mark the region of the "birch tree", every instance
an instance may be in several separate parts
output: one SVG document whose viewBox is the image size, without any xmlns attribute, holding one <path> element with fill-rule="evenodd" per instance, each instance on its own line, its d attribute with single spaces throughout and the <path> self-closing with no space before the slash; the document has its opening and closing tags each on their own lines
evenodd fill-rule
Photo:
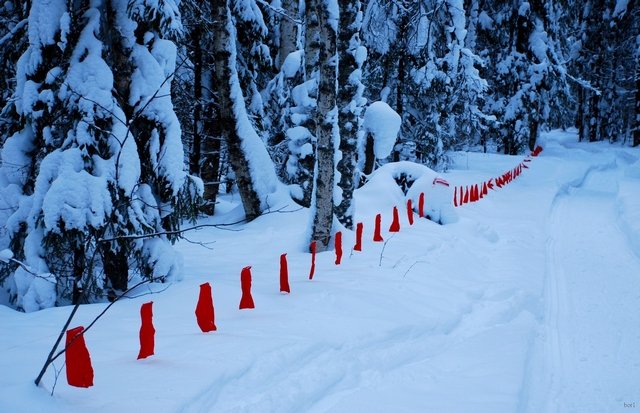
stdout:
<svg viewBox="0 0 640 413">
<path fill-rule="evenodd" d="M 318 18 L 320 38 L 318 102 L 316 121 L 316 134 L 317 138 L 316 155 L 315 194 L 312 207 L 313 215 L 312 233 L 311 238 L 317 242 L 318 251 L 326 250 L 330 242 L 332 226 L 334 215 L 334 204 L 333 199 L 335 176 L 335 157 L 336 145 L 339 138 L 338 121 L 337 92 L 338 59 L 337 48 L 337 39 L 339 19 L 339 15 L 337 0 L 317 0 L 310 3 L 315 4 Z"/>
<path fill-rule="evenodd" d="M 339 0 L 340 12 L 340 21 L 338 42 L 339 64 L 338 82 L 339 86 L 338 100 L 339 114 L 340 140 L 339 148 L 340 154 L 337 168 L 340 177 L 337 184 L 339 189 L 335 201 L 335 212 L 338 219 L 346 228 L 353 229 L 354 203 L 353 194 L 358 181 L 357 170 L 357 149 L 361 125 L 362 110 L 367 100 L 363 98 L 364 86 L 362 82 L 362 66 L 366 57 L 366 48 L 361 44 L 360 33 L 362 22 L 361 2 L 357 0 Z"/>
</svg>

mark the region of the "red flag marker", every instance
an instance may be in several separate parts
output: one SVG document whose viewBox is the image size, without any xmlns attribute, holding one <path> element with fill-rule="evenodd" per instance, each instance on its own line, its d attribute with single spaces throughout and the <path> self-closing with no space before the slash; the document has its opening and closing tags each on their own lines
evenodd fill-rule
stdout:
<svg viewBox="0 0 640 413">
<path fill-rule="evenodd" d="M 458 207 L 458 201 L 457 199 L 458 189 L 456 186 L 454 189 L 454 200 L 453 198 L 454 207 Z"/>
<path fill-rule="evenodd" d="M 494 190 L 492 189 L 494 189 L 494 185 L 493 183 L 494 179 L 492 178 L 487 182 L 487 185 L 488 189 Z"/>
<path fill-rule="evenodd" d="M 286 257 L 286 253 L 280 255 L 280 293 L 290 293 L 290 288 L 288 278 L 288 265 Z"/>
<path fill-rule="evenodd" d="M 239 309 L 251 309 L 255 308 L 254 302 L 251 293 L 252 278 L 251 271 L 251 266 L 247 266 L 242 269 L 241 274 L 241 287 L 242 293 L 241 300 L 239 305 Z"/>
<path fill-rule="evenodd" d="M 421 218 L 425 217 L 424 212 L 425 194 L 422 192 L 419 197 L 419 206 L 418 204 L 419 210 L 419 217 Z"/>
<path fill-rule="evenodd" d="M 152 306 L 153 302 L 143 303 L 140 310 L 141 318 L 141 326 L 139 334 L 140 344 L 140 350 L 137 359 L 143 359 L 155 354 L 154 353 L 154 342 L 155 330 L 152 319 L 153 315 L 152 310 Z"/>
<path fill-rule="evenodd" d="M 412 200 L 408 198 L 407 203 L 407 216 L 409 224 L 409 225 L 413 225 L 414 221 L 412 204 Z"/>
<path fill-rule="evenodd" d="M 336 256 L 335 263 L 336 265 L 340 265 L 343 253 L 342 248 L 342 233 L 343 232 L 339 231 L 335 233 L 335 252 Z"/>
<path fill-rule="evenodd" d="M 195 312 L 198 326 L 199 326 L 202 332 L 208 332 L 217 330 L 215 323 L 215 315 L 212 294 L 212 290 L 210 285 L 208 282 L 200 285 L 199 299 L 198 300 Z"/>
<path fill-rule="evenodd" d="M 393 211 L 393 219 L 389 229 L 389 232 L 399 232 L 400 230 L 399 215 L 397 207 L 394 206 Z"/>
<path fill-rule="evenodd" d="M 80 326 L 67 331 L 65 353 L 65 357 L 67 380 L 68 384 L 72 386 L 87 388 L 93 386 L 94 373 L 92 368 L 90 355 L 86 346 L 83 335 L 84 327 Z"/>
<path fill-rule="evenodd" d="M 487 196 L 488 192 L 487 182 L 484 182 L 482 188 L 482 194 Z"/>
<path fill-rule="evenodd" d="M 469 203 L 469 187 L 467 186 L 466 185 L 465 190 L 463 201 L 464 204 Z"/>
<path fill-rule="evenodd" d="M 356 228 L 356 241 L 355 245 L 353 249 L 356 251 L 362 251 L 362 239 L 363 227 L 363 223 L 357 223 Z"/>
<path fill-rule="evenodd" d="M 373 239 L 374 242 L 382 242 L 383 238 L 381 234 L 381 214 L 377 214 L 375 218 L 374 238 Z"/>
<path fill-rule="evenodd" d="M 315 268 L 316 248 L 316 242 L 315 240 L 310 243 L 310 251 L 312 255 L 311 258 L 311 265 L 309 277 L 309 280 L 312 280 L 315 272 Z"/>
</svg>

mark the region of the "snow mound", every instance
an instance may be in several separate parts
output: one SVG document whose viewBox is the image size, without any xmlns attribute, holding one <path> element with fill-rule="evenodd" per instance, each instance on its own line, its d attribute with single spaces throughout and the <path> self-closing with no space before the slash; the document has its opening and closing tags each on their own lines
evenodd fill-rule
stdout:
<svg viewBox="0 0 640 413">
<path fill-rule="evenodd" d="M 369 192 L 378 200 L 382 194 L 400 208 L 404 208 L 407 200 L 411 199 L 414 210 L 418 211 L 420 194 L 425 193 L 424 213 L 428 219 L 441 224 L 447 224 L 457 221 L 457 216 L 452 203 L 453 196 L 452 187 L 446 185 L 444 178 L 436 172 L 426 166 L 407 161 L 389 163 L 382 166 L 373 173 L 365 186 L 358 191 Z"/>
<path fill-rule="evenodd" d="M 364 117 L 363 126 L 365 130 L 373 135 L 374 139 L 374 152 L 377 159 L 383 159 L 390 155 L 396 142 L 397 136 L 399 132 L 401 124 L 401 117 L 385 102 L 378 101 L 373 103 L 366 109 Z"/>
<path fill-rule="evenodd" d="M 5 250 L 0 250 L 0 262 L 2 262 L 6 263 L 13 258 L 13 254 L 11 250 L 7 249 L 3 249 Z"/>
</svg>

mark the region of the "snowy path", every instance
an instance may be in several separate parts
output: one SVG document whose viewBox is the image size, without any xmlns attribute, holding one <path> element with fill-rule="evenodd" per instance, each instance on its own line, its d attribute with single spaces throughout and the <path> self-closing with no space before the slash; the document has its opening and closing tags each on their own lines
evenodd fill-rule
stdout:
<svg viewBox="0 0 640 413">
<path fill-rule="evenodd" d="M 547 229 L 545 298 L 544 355 L 538 379 L 538 399 L 533 398 L 527 410 L 531 412 L 606 412 L 623 411 L 633 404 L 637 405 L 640 392 L 638 373 L 640 366 L 640 332 L 637 328 L 640 324 L 640 260 L 630 247 L 628 239 L 616 223 L 618 183 L 622 177 L 621 161 L 606 155 L 594 158 L 583 175 L 560 189 L 553 201 Z"/>
<path fill-rule="evenodd" d="M 86 338 L 95 370 L 95 387 L 80 390 L 65 385 L 62 373 L 53 398 L 31 383 L 70 309 L 61 307 L 23 315 L 0 306 L 0 330 L 12 332 L 0 337 L 0 412 L 135 412 L 150 411 L 184 413 L 233 412 L 391 412 L 502 413 L 629 412 L 624 403 L 640 405 L 640 176 L 640 153 L 636 150 L 570 143 L 574 135 L 557 132 L 546 136 L 545 151 L 515 183 L 479 202 L 459 208 L 460 221 L 444 227 L 422 219 L 393 236 L 385 232 L 386 245 L 366 241 L 363 253 L 346 254 L 342 266 L 333 265 L 333 252 L 319 254 L 316 277 L 308 282 L 309 255 L 304 253 L 306 212 L 267 215 L 235 232 L 208 230 L 192 234 L 192 241 L 216 241 L 212 251 L 185 243 L 178 244 L 185 257 L 185 279 L 163 293 L 120 302 L 96 326 Z M 520 158 L 467 153 L 447 177 L 451 182 L 478 182 L 512 167 Z M 153 299 L 157 355 L 144 361 L 136 361 L 140 303 Z M 218 332 L 201 335 L 193 316 L 198 284 L 212 282 Z M 359 195 L 359 219 L 368 224 L 379 210 L 388 224 L 391 207 L 400 203 L 381 187 Z M 255 311 L 238 311 L 239 269 L 253 264 Z M 277 293 L 278 255 L 287 251 L 292 295 Z M 104 305 L 83 306 L 74 324 L 86 324 Z M 42 387 L 50 390 L 55 378 L 50 370 Z M 366 224 L 365 239 L 371 240 L 371 228 Z"/>
</svg>

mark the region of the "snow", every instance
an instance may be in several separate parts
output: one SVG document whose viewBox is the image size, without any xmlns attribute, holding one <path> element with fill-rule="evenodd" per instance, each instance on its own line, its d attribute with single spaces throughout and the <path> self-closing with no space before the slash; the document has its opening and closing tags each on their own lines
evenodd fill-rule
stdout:
<svg viewBox="0 0 640 413">
<path fill-rule="evenodd" d="M 14 280 L 18 289 L 18 296 L 19 304 L 27 313 L 47 308 L 54 307 L 56 300 L 56 280 L 54 275 L 49 273 L 41 274 L 37 276 L 27 273 L 24 269 L 20 268 L 15 272 Z"/>
<path fill-rule="evenodd" d="M 318 254 L 315 280 L 308 281 L 309 261 L 304 234 L 309 211 L 292 205 L 282 213 L 263 215 L 251 223 L 187 233 L 192 242 L 214 242 L 212 250 L 182 241 L 176 247 L 184 256 L 185 279 L 178 283 L 144 285 L 111 307 L 85 336 L 95 372 L 95 386 L 85 390 L 67 386 L 62 358 L 53 363 L 60 373 L 52 398 L 55 374 L 52 368 L 45 374 L 41 388 L 34 387 L 34 379 L 71 310 L 69 306 L 22 314 L 0 305 L 0 338 L 0 370 L 11 373 L 0 375 L 0 412 L 119 412 L 162 411 L 189 412 L 514 412 L 626 412 L 625 403 L 637 403 L 640 357 L 636 329 L 640 322 L 639 281 L 640 257 L 630 235 L 637 237 L 639 219 L 640 152 L 617 145 L 576 143 L 576 132 L 553 131 L 540 137 L 544 149 L 517 180 L 477 202 L 455 209 L 460 219 L 444 226 L 417 217 L 413 226 L 408 224 L 403 204 L 420 178 L 429 180 L 434 172 L 402 163 L 383 165 L 356 194 L 356 222 L 364 222 L 363 252 L 350 252 L 355 234 L 344 231 L 344 262 L 336 267 L 332 250 Z M 453 186 L 481 182 L 517 165 L 523 157 L 476 153 L 453 153 L 450 172 L 439 175 Z M 194 316 L 199 287 L 204 281 L 212 284 L 218 332 L 200 334 Z M 140 305 L 154 300 L 155 356 L 137 361 Z M 252 265 L 255 310 L 238 310 L 241 268 Z M 204 225 L 237 220 L 238 195 L 220 195 L 219 215 L 202 221 Z M 279 255 L 287 253 L 292 294 L 281 295 L 278 286 Z M 87 324 L 107 306 L 103 304 L 81 305 L 70 327 Z M 400 170 L 417 179 L 406 196 L 393 179 Z M 373 217 L 381 212 L 384 243 L 372 243 Z M 394 234 L 387 232 L 393 206 L 400 207 L 401 232 Z"/>
<path fill-rule="evenodd" d="M 66 0 L 53 0 L 41 1 L 34 1 L 30 10 L 29 17 L 28 33 L 29 39 L 29 44 L 32 45 L 34 50 L 42 46 L 54 44 L 56 35 L 60 30 L 61 26 L 68 26 L 68 21 L 69 17 L 66 13 Z"/>
<path fill-rule="evenodd" d="M 284 61 L 281 69 L 284 74 L 286 78 L 293 78 L 302 68 L 302 60 L 303 50 L 298 50 L 291 53 L 286 57 Z"/>
<path fill-rule="evenodd" d="M 361 45 L 356 48 L 354 56 L 355 58 L 356 64 L 358 67 L 362 67 L 362 66 L 366 60 L 368 52 L 366 47 Z"/>
<path fill-rule="evenodd" d="M 481 11 L 478 17 L 478 21 L 482 29 L 486 30 L 490 30 L 493 29 L 494 22 L 492 18 L 483 10 L 484 11 Z"/>
<path fill-rule="evenodd" d="M 8 263 L 13 257 L 13 255 L 12 251 L 8 249 L 3 249 L 5 250 L 0 250 L 0 262 Z"/>
<path fill-rule="evenodd" d="M 289 192 L 287 188 L 279 182 L 272 161 L 262 140 L 257 133 L 249 118 L 242 91 L 236 64 L 237 53 L 235 44 L 231 42 L 228 46 L 230 54 L 229 62 L 235 62 L 229 65 L 230 75 L 230 98 L 233 104 L 233 110 L 236 121 L 236 132 L 241 142 L 242 149 L 248 162 L 251 173 L 253 188 L 261 202 L 261 210 L 266 211 L 275 204 L 287 202 Z M 235 40 L 237 35 L 233 20 L 229 12 L 227 29 Z"/>
<path fill-rule="evenodd" d="M 618 17 L 622 17 L 626 12 L 628 5 L 628 1 L 630 0 L 617 0 L 616 3 L 615 8 L 612 15 L 614 18 Z"/>
<path fill-rule="evenodd" d="M 377 159 L 383 159 L 390 155 L 396 142 L 401 124 L 401 117 L 386 103 L 381 101 L 377 101 L 368 106 L 364 115 L 363 126 L 364 130 L 372 134 L 374 141 L 374 152 Z"/>
</svg>

